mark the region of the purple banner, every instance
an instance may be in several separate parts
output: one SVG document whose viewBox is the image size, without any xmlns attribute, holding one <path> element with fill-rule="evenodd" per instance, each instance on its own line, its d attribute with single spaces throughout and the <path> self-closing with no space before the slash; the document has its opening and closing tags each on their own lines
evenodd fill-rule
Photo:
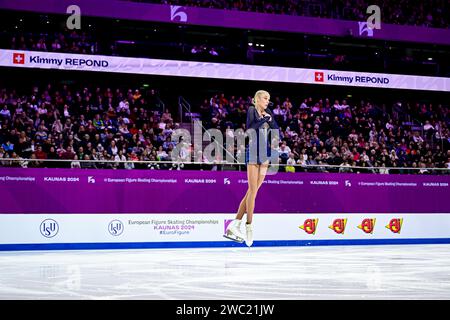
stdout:
<svg viewBox="0 0 450 320">
<path fill-rule="evenodd" d="M 20 169 L 0 168 L 0 213 L 168 213 L 235 213 L 241 200 L 247 189 L 247 172 L 221 171 L 88 170 L 76 169 Z M 450 176 L 430 176 L 408 175 L 289 173 L 282 173 L 267 176 L 257 196 L 255 213 L 450 213 Z"/>
<path fill-rule="evenodd" d="M 79 5 L 82 15 L 121 19 L 140 20 L 173 23 L 186 23 L 186 24 L 273 31 L 304 33 L 334 36 L 348 36 L 350 31 L 355 38 L 369 38 L 385 40 L 418 42 L 450 45 L 450 29 L 444 29 L 410 26 L 402 26 L 390 24 L 382 24 L 380 30 L 369 30 L 365 22 L 283 15 L 201 8 L 151 4 L 112 0 L 43 0 L 39 1 L 29 0 L 0 0 L 0 9 L 7 9 L 50 13 L 57 14 L 66 14 L 67 8 L 71 5 Z"/>
</svg>

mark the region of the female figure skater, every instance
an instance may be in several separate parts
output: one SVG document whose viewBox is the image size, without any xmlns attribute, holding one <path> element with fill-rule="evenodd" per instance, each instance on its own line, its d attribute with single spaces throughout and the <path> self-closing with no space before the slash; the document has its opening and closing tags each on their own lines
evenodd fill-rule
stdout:
<svg viewBox="0 0 450 320">
<path fill-rule="evenodd" d="M 247 213 L 246 230 L 246 235 L 245 239 L 246 245 L 250 247 L 253 242 L 252 220 L 254 211 L 256 195 L 265 178 L 269 164 L 269 160 L 272 150 L 268 133 L 269 129 L 279 129 L 272 112 L 268 107 L 270 96 L 268 92 L 263 90 L 258 90 L 252 100 L 254 106 L 250 106 L 247 113 L 247 118 L 246 125 L 247 131 L 250 135 L 250 140 L 249 144 L 246 148 L 245 159 L 247 166 L 248 190 L 240 203 L 236 217 L 229 225 L 224 236 L 230 239 L 241 243 L 244 242 L 244 237 L 240 231 L 241 221 L 245 212 Z M 267 157 L 261 157 L 260 154 L 267 155 Z M 253 134 L 250 131 L 255 130 Z"/>
</svg>

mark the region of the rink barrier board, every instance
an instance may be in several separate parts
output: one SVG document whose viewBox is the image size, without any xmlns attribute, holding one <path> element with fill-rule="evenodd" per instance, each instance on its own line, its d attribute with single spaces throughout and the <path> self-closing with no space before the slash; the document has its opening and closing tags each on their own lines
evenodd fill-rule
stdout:
<svg viewBox="0 0 450 320">
<path fill-rule="evenodd" d="M 222 238 L 226 228 L 234 217 L 239 203 L 247 188 L 246 172 L 207 171 L 99 170 L 40 169 L 0 168 L 0 250 L 32 250 L 109 248 L 163 248 L 243 246 Z M 256 200 L 254 223 L 254 246 L 280 246 L 447 243 L 450 238 L 450 202 L 445 200 L 450 196 L 450 176 L 350 174 L 290 173 L 279 173 L 267 176 Z"/>
<path fill-rule="evenodd" d="M 224 240 L 223 235 L 232 218 L 229 214 L 168 214 L 164 215 L 142 214 L 107 215 L 103 214 L 1 214 L 0 219 L 0 250 L 67 250 L 100 249 L 167 248 L 243 247 L 246 245 Z M 450 214 L 343 214 L 339 213 L 323 214 L 258 214 L 254 218 L 254 246 L 298 246 L 343 245 L 411 244 L 442 243 L 450 243 Z"/>
<path fill-rule="evenodd" d="M 75 243 L 53 244 L 0 244 L 0 251 L 17 251 L 62 250 L 100 250 L 135 249 L 160 249 L 193 248 L 210 248 L 233 247 L 243 247 L 247 248 L 246 244 L 241 244 L 230 241 L 222 242 L 169 242 L 151 243 L 147 242 L 143 243 L 139 242 L 135 243 Z M 252 247 L 305 246 L 338 246 L 377 245 L 403 245 L 436 244 L 450 244 L 450 238 L 425 238 L 421 239 L 376 239 L 366 240 L 362 239 L 356 240 L 303 240 L 281 241 L 254 241 Z"/>
<path fill-rule="evenodd" d="M 110 214 L 143 213 L 147 214 L 220 213 L 234 214 L 248 188 L 247 173 L 234 171 L 154 170 L 109 170 L 6 168 L 0 168 L 0 192 L 2 199 L 0 206 L 0 213 L 11 214 L 39 213 L 52 214 Z M 390 175 L 334 173 L 294 173 L 279 172 L 273 175 L 267 175 L 256 199 L 255 213 L 308 213 L 315 214 L 341 212 L 346 213 L 435 213 L 450 212 L 450 202 L 443 200 L 450 197 L 450 175 Z"/>
</svg>

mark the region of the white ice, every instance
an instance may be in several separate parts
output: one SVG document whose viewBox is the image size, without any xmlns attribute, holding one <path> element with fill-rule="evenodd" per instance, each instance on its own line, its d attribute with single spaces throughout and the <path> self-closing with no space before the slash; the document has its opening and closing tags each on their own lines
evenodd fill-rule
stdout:
<svg viewBox="0 0 450 320">
<path fill-rule="evenodd" d="M 44 251 L 0 252 L 0 299 L 222 299 L 252 300 L 257 299 L 450 299 L 450 245 L 381 245 L 377 246 L 341 246 L 279 247 L 182 249 L 99 250 L 75 251 Z"/>
</svg>

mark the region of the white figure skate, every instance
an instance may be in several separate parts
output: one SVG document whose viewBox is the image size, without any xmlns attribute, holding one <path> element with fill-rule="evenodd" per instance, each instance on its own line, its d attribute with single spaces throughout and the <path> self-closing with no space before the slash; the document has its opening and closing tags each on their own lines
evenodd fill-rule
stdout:
<svg viewBox="0 0 450 320">
<path fill-rule="evenodd" d="M 246 237 L 245 242 L 248 247 L 252 246 L 253 242 L 253 231 L 252 224 L 246 224 Z"/>
<path fill-rule="evenodd" d="M 243 235 L 240 230 L 241 222 L 241 220 L 234 219 L 229 225 L 224 236 L 226 238 L 236 242 L 242 243 L 245 241 Z"/>
</svg>

